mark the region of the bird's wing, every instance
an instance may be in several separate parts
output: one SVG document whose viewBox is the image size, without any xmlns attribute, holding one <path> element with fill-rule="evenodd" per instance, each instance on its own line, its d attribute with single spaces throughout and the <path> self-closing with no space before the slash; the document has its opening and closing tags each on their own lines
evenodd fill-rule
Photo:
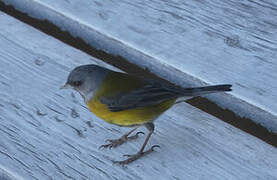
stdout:
<svg viewBox="0 0 277 180">
<path fill-rule="evenodd" d="M 115 95 L 111 97 L 103 97 L 99 98 L 100 102 L 107 105 L 110 110 L 111 111 L 115 112 L 129 109 L 133 109 L 147 106 L 159 104 L 159 103 L 172 98 L 176 98 L 182 96 L 183 92 L 179 89 L 174 87 L 168 86 L 166 86 L 160 83 L 159 83 L 152 82 L 138 89 L 125 93 Z"/>
<path fill-rule="evenodd" d="M 117 92 L 112 96 L 100 96 L 100 102 L 107 105 L 110 110 L 111 111 L 115 112 L 129 109 L 133 109 L 148 106 L 155 105 L 167 100 L 174 98 L 183 97 L 191 97 L 196 96 L 222 91 L 231 91 L 231 85 L 221 85 L 200 87 L 190 88 L 185 88 L 177 87 L 167 83 L 151 79 L 142 79 L 135 77 L 122 73 L 113 73 L 112 76 L 117 78 L 112 78 L 107 84 L 111 83 L 116 86 L 112 87 L 119 87 L 113 90 Z M 136 83 L 134 82 L 138 82 L 137 89 L 128 89 L 128 84 Z M 126 87 L 127 84 L 127 87 L 124 92 L 125 93 L 120 93 L 120 89 L 124 86 Z"/>
</svg>

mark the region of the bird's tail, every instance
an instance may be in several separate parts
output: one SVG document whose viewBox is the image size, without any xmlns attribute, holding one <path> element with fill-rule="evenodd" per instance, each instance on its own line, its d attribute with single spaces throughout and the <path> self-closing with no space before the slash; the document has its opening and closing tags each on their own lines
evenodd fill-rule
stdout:
<svg viewBox="0 0 277 180">
<path fill-rule="evenodd" d="M 232 91 L 231 87 L 233 86 L 229 84 L 223 84 L 223 85 L 207 86 L 203 87 L 189 88 L 185 88 L 183 92 L 184 94 L 184 96 L 196 96 L 212 93 L 226 91 Z"/>
</svg>

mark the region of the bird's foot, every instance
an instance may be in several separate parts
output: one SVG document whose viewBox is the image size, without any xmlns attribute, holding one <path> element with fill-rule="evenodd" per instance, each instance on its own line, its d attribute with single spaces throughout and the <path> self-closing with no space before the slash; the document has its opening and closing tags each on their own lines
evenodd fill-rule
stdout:
<svg viewBox="0 0 277 180">
<path fill-rule="evenodd" d="M 143 152 L 139 151 L 138 153 L 131 155 L 125 155 L 123 156 L 128 157 L 128 159 L 121 161 L 114 161 L 115 164 L 124 165 L 128 164 L 140 158 L 141 157 L 145 156 L 145 155 L 149 154 L 155 150 L 153 149 L 157 147 L 160 148 L 160 146 L 158 145 L 154 145 L 148 150 Z"/>
<path fill-rule="evenodd" d="M 139 137 L 139 134 L 145 134 L 142 132 L 137 132 L 135 135 L 131 136 L 124 135 L 118 139 L 109 139 L 105 141 L 110 143 L 106 144 L 105 144 L 99 147 L 100 148 L 114 148 L 121 145 L 122 144 L 128 141 L 136 139 Z"/>
</svg>

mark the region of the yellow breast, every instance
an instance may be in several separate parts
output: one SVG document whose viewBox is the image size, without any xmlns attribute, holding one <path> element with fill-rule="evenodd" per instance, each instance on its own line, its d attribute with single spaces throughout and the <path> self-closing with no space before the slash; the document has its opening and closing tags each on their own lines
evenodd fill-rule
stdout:
<svg viewBox="0 0 277 180">
<path fill-rule="evenodd" d="M 176 97 L 169 100 L 164 101 L 159 104 L 140 108 L 124 110 L 116 112 L 112 112 L 108 109 L 107 105 L 103 104 L 99 101 L 99 97 L 105 96 L 106 97 L 112 96 L 119 93 L 119 92 L 124 93 L 128 92 L 141 87 L 144 85 L 144 82 L 139 79 L 135 77 L 130 76 L 121 73 L 111 72 L 107 76 L 103 81 L 98 90 L 95 94 L 93 98 L 87 103 L 89 109 L 97 116 L 109 123 L 110 123 L 122 126 L 131 126 L 136 125 L 143 124 L 152 120 L 157 117 L 169 108 L 175 103 Z"/>
</svg>

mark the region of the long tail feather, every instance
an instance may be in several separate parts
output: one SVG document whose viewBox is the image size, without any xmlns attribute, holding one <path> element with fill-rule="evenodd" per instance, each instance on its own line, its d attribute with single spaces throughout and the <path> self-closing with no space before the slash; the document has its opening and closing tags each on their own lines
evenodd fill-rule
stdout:
<svg viewBox="0 0 277 180">
<path fill-rule="evenodd" d="M 223 84 L 223 85 L 207 86 L 203 87 L 189 88 L 185 88 L 184 91 L 184 96 L 196 96 L 212 93 L 224 91 L 232 91 L 231 87 L 233 86 L 229 84 Z"/>
</svg>

